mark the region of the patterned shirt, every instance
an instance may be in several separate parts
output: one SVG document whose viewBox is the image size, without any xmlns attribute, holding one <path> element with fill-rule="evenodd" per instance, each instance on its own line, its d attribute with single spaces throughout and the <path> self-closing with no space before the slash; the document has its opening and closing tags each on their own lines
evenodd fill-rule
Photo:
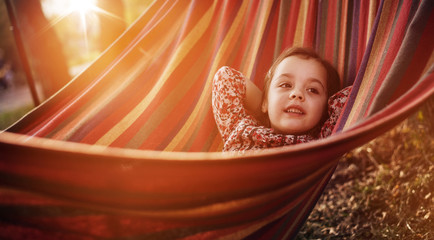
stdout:
<svg viewBox="0 0 434 240">
<path fill-rule="evenodd" d="M 252 116 L 248 114 L 243 104 L 243 102 L 246 97 L 246 79 L 243 74 L 229 67 L 221 67 L 214 76 L 212 94 L 212 104 L 214 116 L 216 123 L 224 142 L 223 151 L 239 151 L 278 147 L 282 146 L 308 142 L 320 138 L 328 137 L 331 134 L 349 94 L 351 87 L 345 88 L 331 97 L 328 102 L 328 109 L 329 117 L 321 129 L 319 136 L 305 135 L 288 135 L 276 133 L 273 129 L 263 126 Z"/>
</svg>

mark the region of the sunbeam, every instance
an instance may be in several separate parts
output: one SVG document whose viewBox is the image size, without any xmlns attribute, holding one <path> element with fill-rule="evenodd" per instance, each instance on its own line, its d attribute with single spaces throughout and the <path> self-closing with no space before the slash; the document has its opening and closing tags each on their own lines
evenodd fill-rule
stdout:
<svg viewBox="0 0 434 240">
<path fill-rule="evenodd" d="M 77 31 L 82 31 L 81 33 L 84 39 L 85 47 L 88 51 L 89 45 L 89 41 L 88 37 L 89 25 L 94 25 L 95 23 L 91 21 L 98 21 L 98 15 L 102 15 L 119 20 L 120 21 L 124 21 L 123 19 L 97 6 L 97 0 L 68 0 L 60 1 L 50 0 L 42 1 L 43 5 L 45 14 L 53 19 L 50 23 L 51 24 L 44 29 L 50 28 L 57 24 L 66 18 L 73 17 L 75 16 L 79 27 L 78 26 Z"/>
</svg>

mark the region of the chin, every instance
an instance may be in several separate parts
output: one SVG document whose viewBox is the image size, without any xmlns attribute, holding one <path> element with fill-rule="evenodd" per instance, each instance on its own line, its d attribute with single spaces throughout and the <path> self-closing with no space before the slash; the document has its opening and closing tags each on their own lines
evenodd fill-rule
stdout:
<svg viewBox="0 0 434 240">
<path fill-rule="evenodd" d="M 291 135 L 311 135 L 312 129 L 316 128 L 315 127 L 309 128 L 301 127 L 299 128 L 295 128 L 297 129 L 291 128 L 282 128 L 279 132 L 284 134 Z"/>
<path fill-rule="evenodd" d="M 306 132 L 308 131 L 304 131 L 289 129 L 280 129 L 272 128 L 276 131 L 275 132 L 282 134 L 289 135 L 302 135 Z"/>
<path fill-rule="evenodd" d="M 285 132 L 286 134 L 295 135 L 302 135 L 307 132 L 309 132 L 310 129 L 302 128 L 297 128 L 291 127 L 293 128 L 282 128 L 282 132 Z M 295 124 L 290 125 L 292 126 Z"/>
</svg>

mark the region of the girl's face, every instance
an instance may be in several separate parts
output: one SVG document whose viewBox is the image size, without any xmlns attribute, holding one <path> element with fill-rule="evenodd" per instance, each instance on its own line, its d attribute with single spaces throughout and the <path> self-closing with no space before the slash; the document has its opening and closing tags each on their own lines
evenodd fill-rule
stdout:
<svg viewBox="0 0 434 240">
<path fill-rule="evenodd" d="M 262 109 L 264 113 L 268 112 L 268 114 L 271 126 L 276 132 L 284 134 L 302 134 L 314 128 L 320 121 L 326 109 L 327 99 L 327 73 L 323 65 L 314 59 L 305 59 L 298 56 L 291 56 L 286 58 L 278 65 L 270 82 L 267 99 L 263 102 Z"/>
</svg>

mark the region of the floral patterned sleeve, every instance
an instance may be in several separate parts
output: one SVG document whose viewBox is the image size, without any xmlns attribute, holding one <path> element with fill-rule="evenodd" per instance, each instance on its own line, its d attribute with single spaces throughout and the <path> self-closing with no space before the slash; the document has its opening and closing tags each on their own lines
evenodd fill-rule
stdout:
<svg viewBox="0 0 434 240">
<path fill-rule="evenodd" d="M 215 120 L 224 142 L 224 151 L 241 151 L 253 149 L 261 149 L 308 142 L 314 140 L 313 136 L 303 135 L 296 136 L 294 135 L 285 135 L 275 133 L 273 129 L 261 126 L 255 118 L 248 114 L 243 104 L 246 94 L 246 79 L 240 72 L 228 67 L 221 67 L 214 76 L 212 94 L 212 104 Z"/>
<path fill-rule="evenodd" d="M 245 80 L 244 76 L 239 72 L 228 67 L 221 67 L 214 76 L 212 94 L 212 105 L 215 119 L 218 128 L 222 136 L 223 140 L 226 140 L 235 127 L 238 122 L 245 118 L 247 114 L 243 105 L 243 101 L 245 98 L 246 93 Z"/>
<path fill-rule="evenodd" d="M 328 109 L 329 117 L 324 124 L 321 130 L 321 134 L 320 138 L 324 138 L 327 137 L 331 135 L 346 102 L 351 91 L 352 87 L 352 85 L 341 90 L 328 99 Z"/>
</svg>

